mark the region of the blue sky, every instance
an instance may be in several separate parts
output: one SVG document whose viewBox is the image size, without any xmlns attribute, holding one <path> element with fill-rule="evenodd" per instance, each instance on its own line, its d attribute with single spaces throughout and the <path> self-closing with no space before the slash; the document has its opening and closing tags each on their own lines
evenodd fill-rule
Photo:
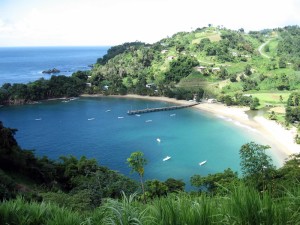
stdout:
<svg viewBox="0 0 300 225">
<path fill-rule="evenodd" d="M 0 0 L 0 46 L 46 46 L 89 45 L 114 45 L 137 40 L 145 42 L 152 43 L 180 31 L 190 31 L 209 24 L 222 25 L 227 28 L 236 30 L 243 27 L 246 31 L 282 27 L 288 25 L 300 25 L 300 0 L 294 0 L 207 0 L 197 0 L 85 0 Z"/>
</svg>

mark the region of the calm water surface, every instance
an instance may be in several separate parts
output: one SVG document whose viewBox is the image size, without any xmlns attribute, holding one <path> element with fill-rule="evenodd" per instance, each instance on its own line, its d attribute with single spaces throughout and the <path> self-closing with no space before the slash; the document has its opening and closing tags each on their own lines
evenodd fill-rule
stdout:
<svg viewBox="0 0 300 225">
<path fill-rule="evenodd" d="M 241 126 L 233 121 L 204 113 L 192 108 L 144 114 L 137 116 L 130 116 L 126 113 L 128 109 L 139 109 L 149 107 L 161 107 L 171 105 L 167 103 L 133 99 L 104 97 L 102 98 L 80 98 L 66 103 L 61 101 L 51 101 L 33 105 L 4 107 L 0 108 L 0 118 L 6 126 L 18 129 L 16 137 L 19 144 L 26 149 L 34 149 L 39 156 L 45 155 L 53 159 L 57 159 L 62 155 L 74 155 L 78 157 L 84 155 L 90 158 L 96 158 L 100 164 L 129 175 L 129 169 L 125 161 L 131 153 L 138 150 L 143 152 L 148 161 L 145 171 L 145 178 L 164 180 L 170 177 L 181 179 L 188 183 L 191 176 L 195 174 L 205 175 L 212 173 L 220 172 L 229 167 L 235 171 L 239 171 L 239 148 L 248 141 L 258 141 L 258 143 L 265 144 L 255 130 Z M 200 161 L 208 160 L 204 166 L 199 166 Z M 170 160 L 162 161 L 167 156 L 171 156 Z M 156 138 L 161 139 L 159 143 Z"/>
<path fill-rule="evenodd" d="M 109 47 L 105 47 L 100 47 L 6 47 L 0 47 L 0 85 L 7 83 L 25 83 L 36 80 L 42 77 L 49 79 L 52 74 L 43 74 L 42 71 L 54 68 L 58 68 L 61 72 L 54 75 L 69 75 L 79 70 L 88 70 L 90 69 L 89 65 L 96 63 L 97 58 L 102 57 L 107 51 Z"/>
<path fill-rule="evenodd" d="M 145 178 L 164 180 L 170 177 L 182 179 L 188 184 L 191 176 L 195 174 L 205 175 L 212 173 L 221 172 L 229 167 L 236 171 L 240 171 L 239 162 L 239 148 L 247 142 L 252 141 L 262 144 L 268 144 L 256 131 L 229 119 L 207 114 L 191 108 L 178 110 L 145 114 L 138 116 L 128 116 L 126 112 L 130 109 L 140 109 L 150 107 L 157 107 L 168 106 L 169 103 L 110 97 L 106 98 L 80 98 L 66 103 L 61 101 L 51 101 L 33 105 L 0 107 L 0 119 L 5 126 L 18 129 L 16 136 L 18 142 L 23 149 L 34 149 L 38 156 L 47 156 L 53 159 L 57 159 L 62 155 L 86 156 L 90 158 L 96 158 L 100 164 L 130 176 L 130 171 L 125 161 L 133 151 L 143 151 L 148 161 L 145 171 Z M 61 70 L 60 74 L 69 75 L 78 70 L 85 70 L 89 69 L 88 65 L 96 62 L 97 58 L 102 57 L 109 47 L 25 47 L 23 48 L 0 48 L 0 86 L 4 83 L 26 83 L 43 77 L 47 79 L 51 76 L 40 72 L 54 67 Z M 199 162 L 207 160 L 205 166 L 199 166 Z M 162 159 L 170 155 L 170 160 L 164 162 Z M 273 155 L 274 160 L 277 165 L 277 156 Z M 158 137 L 161 141 L 157 141 Z"/>
</svg>

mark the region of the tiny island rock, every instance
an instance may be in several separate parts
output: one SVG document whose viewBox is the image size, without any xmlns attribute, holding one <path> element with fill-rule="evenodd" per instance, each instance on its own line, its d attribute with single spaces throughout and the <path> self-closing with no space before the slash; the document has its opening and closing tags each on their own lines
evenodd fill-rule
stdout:
<svg viewBox="0 0 300 225">
<path fill-rule="evenodd" d="M 52 74 L 53 73 L 58 73 L 61 71 L 55 68 L 52 69 L 42 71 L 42 73 Z"/>
</svg>

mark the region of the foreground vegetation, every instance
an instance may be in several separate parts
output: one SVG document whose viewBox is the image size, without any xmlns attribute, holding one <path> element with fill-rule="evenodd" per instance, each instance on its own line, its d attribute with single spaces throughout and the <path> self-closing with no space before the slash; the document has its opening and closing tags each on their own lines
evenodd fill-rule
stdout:
<svg viewBox="0 0 300 225">
<path fill-rule="evenodd" d="M 100 207 L 91 212 L 81 213 L 49 203 L 28 202 L 21 198 L 14 200 L 3 202 L 0 206 L 0 224 L 24 224 L 28 225 L 43 224 L 62 224 L 66 225 L 87 224 L 121 224 L 125 225 L 129 224 L 158 225 L 179 225 L 186 224 L 191 225 L 208 224 L 221 224 L 225 225 L 238 224 L 255 224 L 259 225 L 263 224 L 276 225 L 290 224 L 292 225 L 299 224 L 300 218 L 299 208 L 300 202 L 300 193 L 299 188 L 286 190 L 280 198 L 274 199 L 267 193 L 260 193 L 251 188 L 243 186 L 237 186 L 225 196 L 217 196 L 213 197 L 203 194 L 194 196 L 184 193 L 180 193 L 162 198 L 157 198 L 146 204 L 136 201 L 134 195 L 124 196 L 119 200 L 115 200 L 109 199 Z"/>
</svg>

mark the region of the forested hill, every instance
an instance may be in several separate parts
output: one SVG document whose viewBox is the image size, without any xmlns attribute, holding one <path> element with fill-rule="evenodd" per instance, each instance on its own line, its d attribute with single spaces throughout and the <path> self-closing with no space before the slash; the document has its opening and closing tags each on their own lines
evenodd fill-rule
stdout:
<svg viewBox="0 0 300 225">
<path fill-rule="evenodd" d="M 118 46 L 112 47 L 104 57 L 99 59 L 93 70 L 89 79 L 93 86 L 93 92 L 104 91 L 109 94 L 114 93 L 124 94 L 128 93 L 168 95 L 175 87 L 188 88 L 195 88 L 199 87 L 205 89 L 208 94 L 215 97 L 227 94 L 231 96 L 238 92 L 268 91 L 290 91 L 299 89 L 300 49 L 300 29 L 297 25 L 288 27 L 245 33 L 243 29 L 236 31 L 214 27 L 203 28 L 190 32 L 180 32 L 151 45 L 147 45 L 140 42 L 128 43 Z M 147 88 L 146 84 L 151 84 L 151 88 Z"/>
<path fill-rule="evenodd" d="M 102 93 L 106 95 L 134 93 L 142 95 L 161 95 L 183 99 L 192 99 L 195 93 L 200 98 L 207 98 L 214 97 L 227 104 L 245 104 L 250 106 L 254 99 L 240 100 L 241 95 L 249 94 L 258 98 L 262 106 L 269 104 L 277 104 L 281 105 L 287 102 L 288 95 L 293 91 L 298 90 L 300 85 L 300 44 L 300 26 L 289 26 L 284 28 L 268 29 L 261 31 L 251 31 L 246 34 L 242 28 L 237 31 L 231 30 L 221 27 L 213 27 L 199 28 L 191 32 L 179 32 L 170 37 L 161 40 L 153 44 L 146 44 L 142 42 L 125 43 L 121 45 L 111 47 L 103 57 L 99 58 L 91 71 L 78 71 L 70 77 L 62 76 L 53 76 L 48 80 L 42 79 L 26 84 L 4 84 L 0 89 L 0 104 L 19 104 L 51 98 L 77 96 L 83 93 L 96 94 Z M 264 93 L 273 93 L 272 97 Z"/>
<path fill-rule="evenodd" d="M 189 100 L 194 99 L 198 101 L 202 99 L 214 98 L 227 105 L 236 105 L 249 106 L 252 110 L 271 106 L 270 113 L 267 117 L 286 125 L 292 124 L 300 120 L 300 108 L 298 99 L 300 98 L 300 26 L 288 26 L 283 28 L 267 29 L 260 31 L 251 31 L 246 34 L 242 28 L 236 31 L 227 29 L 223 27 L 212 27 L 200 28 L 190 32 L 178 32 L 171 37 L 165 38 L 153 44 L 146 44 L 142 42 L 133 42 L 111 47 L 106 54 L 95 63 L 91 71 L 78 71 L 70 76 L 53 76 L 48 80 L 42 78 L 36 81 L 25 84 L 3 84 L 0 90 L 0 105 L 32 103 L 40 100 L 52 98 L 75 97 L 84 93 L 109 95 L 114 94 L 124 95 L 130 93 L 145 95 L 167 96 L 172 98 Z M 300 144 L 300 134 L 294 138 Z"/>
</svg>

